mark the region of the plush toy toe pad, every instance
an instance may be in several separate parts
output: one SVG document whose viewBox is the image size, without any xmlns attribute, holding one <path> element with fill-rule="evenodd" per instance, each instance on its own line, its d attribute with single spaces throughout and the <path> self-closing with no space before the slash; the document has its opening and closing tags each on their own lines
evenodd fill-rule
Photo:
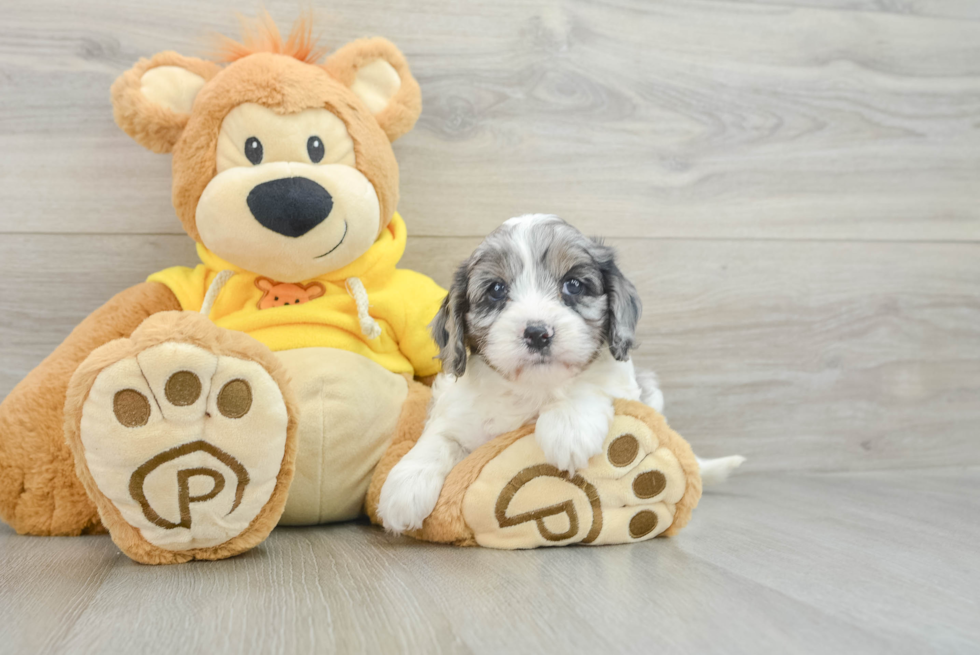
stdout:
<svg viewBox="0 0 980 655">
<path fill-rule="evenodd" d="M 577 543 L 597 545 L 634 542 L 652 538 L 666 531 L 674 522 L 678 504 L 688 491 L 693 474 L 682 466 L 669 440 L 661 440 L 649 424 L 634 416 L 619 413 L 613 421 L 602 452 L 591 459 L 588 467 L 571 476 L 546 463 L 532 433 L 518 439 L 486 464 L 466 493 L 462 508 L 464 517 L 478 545 L 506 549 L 564 545 Z"/>
<path fill-rule="evenodd" d="M 280 473 L 286 459 L 290 422 L 287 403 L 279 384 L 261 364 L 248 358 L 219 353 L 195 343 L 165 341 L 142 348 L 138 341 L 122 340 L 115 348 L 121 356 L 99 369 L 81 406 L 75 443 L 76 463 L 87 479 L 105 522 L 117 543 L 134 559 L 156 563 L 207 557 L 209 551 L 242 536 L 265 509 L 282 482 Z"/>
</svg>

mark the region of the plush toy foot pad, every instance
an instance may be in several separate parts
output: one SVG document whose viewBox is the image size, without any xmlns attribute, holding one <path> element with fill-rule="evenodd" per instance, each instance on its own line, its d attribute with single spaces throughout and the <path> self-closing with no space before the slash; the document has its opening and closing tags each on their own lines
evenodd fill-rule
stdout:
<svg viewBox="0 0 980 655">
<path fill-rule="evenodd" d="M 499 548 L 522 548 L 573 543 L 594 544 L 623 543 L 655 537 L 672 525 L 676 504 L 684 494 L 687 478 L 671 450 L 660 447 L 651 429 L 633 417 L 619 416 L 614 421 L 601 453 L 591 459 L 588 467 L 572 476 L 546 463 L 532 433 L 521 438 L 488 463 L 468 492 L 463 505 L 464 517 L 479 545 Z"/>
<path fill-rule="evenodd" d="M 566 545 L 576 543 L 595 545 L 629 543 L 653 538 L 673 527 L 675 532 L 686 523 L 700 494 L 700 482 L 689 446 L 666 426 L 662 418 L 650 409 L 650 414 L 638 416 L 617 412 L 601 453 L 593 457 L 586 468 L 572 476 L 546 463 L 532 433 L 519 437 L 487 462 L 466 492 L 462 505 L 463 517 L 477 545 L 508 549 Z"/>
<path fill-rule="evenodd" d="M 262 360 L 262 345 L 241 334 L 224 331 L 190 313 L 169 313 L 150 318 L 132 337 L 107 344 L 84 363 L 71 383 L 81 410 L 66 415 L 78 472 L 116 543 L 133 559 L 149 563 L 171 563 L 196 559 L 216 559 L 236 554 L 263 540 L 280 516 L 291 476 L 293 450 L 289 408 L 273 366 L 271 372 L 251 354 Z"/>
</svg>

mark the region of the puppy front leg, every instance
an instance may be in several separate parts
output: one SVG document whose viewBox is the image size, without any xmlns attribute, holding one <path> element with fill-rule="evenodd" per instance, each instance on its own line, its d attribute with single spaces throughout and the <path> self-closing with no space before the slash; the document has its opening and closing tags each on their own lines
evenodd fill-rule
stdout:
<svg viewBox="0 0 980 655">
<path fill-rule="evenodd" d="M 454 466 L 465 458 L 467 451 L 455 440 L 449 437 L 435 424 L 426 427 L 416 444 L 391 470 L 381 490 L 377 513 L 386 529 L 398 533 L 421 528 L 424 520 L 432 513 L 446 478 Z"/>
<path fill-rule="evenodd" d="M 547 461 L 561 470 L 573 474 L 576 470 L 586 467 L 590 457 L 600 452 L 614 415 L 613 401 L 609 396 L 592 388 L 572 389 L 564 398 L 545 407 L 536 422 L 536 441 L 543 451 Z"/>
</svg>

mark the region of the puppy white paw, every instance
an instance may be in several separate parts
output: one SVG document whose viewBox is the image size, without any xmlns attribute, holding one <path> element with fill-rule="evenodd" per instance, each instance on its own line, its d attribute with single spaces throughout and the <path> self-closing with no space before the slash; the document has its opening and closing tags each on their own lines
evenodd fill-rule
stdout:
<svg viewBox="0 0 980 655">
<path fill-rule="evenodd" d="M 438 472 L 415 463 L 403 460 L 392 469 L 382 487 L 377 512 L 382 523 L 387 530 L 397 533 L 420 529 L 424 521 L 434 510 L 445 479 Z"/>
<path fill-rule="evenodd" d="M 589 459 L 600 452 L 608 430 L 612 412 L 611 404 L 608 413 L 601 410 L 589 412 L 568 411 L 557 409 L 544 412 L 538 418 L 535 430 L 535 438 L 544 453 L 546 461 L 561 470 L 572 474 L 588 465 Z"/>
</svg>

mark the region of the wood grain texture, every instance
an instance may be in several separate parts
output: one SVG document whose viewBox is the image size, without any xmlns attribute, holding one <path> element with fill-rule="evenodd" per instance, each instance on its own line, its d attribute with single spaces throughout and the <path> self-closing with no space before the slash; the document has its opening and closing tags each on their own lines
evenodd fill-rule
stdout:
<svg viewBox="0 0 980 655">
<path fill-rule="evenodd" d="M 660 373 L 670 422 L 705 457 L 743 452 L 746 472 L 704 500 L 679 538 L 625 547 L 508 553 L 421 545 L 359 524 L 275 531 L 264 545 L 234 560 L 163 568 L 134 565 L 105 538 L 20 538 L 0 524 L 0 653 L 349 652 L 495 653 L 500 652 L 956 653 L 980 651 L 974 556 L 980 522 L 980 447 L 980 5 L 970 0 L 501 0 L 492 3 L 437 0 L 337 0 L 314 8 L 324 41 L 336 46 L 361 35 L 385 34 L 403 48 L 423 88 L 424 110 L 417 129 L 394 144 L 402 168 L 402 210 L 411 232 L 404 264 L 448 284 L 451 272 L 485 233 L 513 214 L 554 211 L 616 246 L 645 303 L 637 362 Z M 167 266 L 196 262 L 170 205 L 170 159 L 143 151 L 113 124 L 107 93 L 112 80 L 140 57 L 169 49 L 200 56 L 212 31 L 235 35 L 236 0 L 145 2 L 134 0 L 0 2 L 0 398 L 57 345 L 81 319 L 116 292 Z M 293 0 L 269 0 L 264 4 L 283 25 L 298 13 Z"/>
<path fill-rule="evenodd" d="M 600 225 L 608 236 L 945 240 L 980 240 L 980 21 L 914 15 L 914 9 L 940 3 L 838 2 L 842 6 L 884 7 L 895 11 L 848 11 L 799 2 L 764 4 L 714 0 L 668 2 L 614 1 L 505 0 L 489 3 L 431 1 L 334 3 L 316 10 L 325 43 L 336 45 L 365 34 L 386 34 L 406 52 L 422 86 L 425 108 L 419 127 L 396 145 L 403 174 L 403 210 L 416 217 L 415 235 L 480 236 L 511 215 L 533 211 L 555 212 L 583 225 Z M 113 125 L 107 93 L 112 80 L 140 57 L 171 48 L 191 55 L 206 52 L 210 32 L 236 33 L 234 0 L 204 3 L 185 0 L 163 3 L 45 0 L 6 7 L 0 31 L 0 195 L 4 200 L 0 232 L 181 233 L 170 206 L 169 158 L 142 151 Z M 284 23 L 296 14 L 294 2 L 272 2 L 269 10 Z"/>
<path fill-rule="evenodd" d="M 829 470 L 921 467 L 980 463 L 976 426 L 980 418 L 980 244 L 946 244 L 610 239 L 620 251 L 623 269 L 639 288 L 645 307 L 639 330 L 637 364 L 658 371 L 666 395 L 668 419 L 705 456 L 739 453 L 750 457 L 749 470 Z M 168 265 L 196 263 L 191 241 L 179 236 L 9 235 L 0 240 L 0 278 L 6 285 L 0 300 L 0 345 L 0 394 L 4 394 L 59 343 L 82 318 L 114 294 Z M 448 285 L 453 270 L 480 240 L 412 237 L 403 264 Z M 31 268 L 42 252 L 48 267 Z"/>
<path fill-rule="evenodd" d="M 749 0 L 754 3 L 778 6 L 795 6 L 867 13 L 878 13 L 975 20 L 980 20 L 980 6 L 972 0 Z"/>
<path fill-rule="evenodd" d="M 980 648 L 976 567 L 949 566 L 972 559 L 980 511 L 976 495 L 964 491 L 980 484 L 980 469 L 821 475 L 747 475 L 735 479 L 723 492 L 706 495 L 690 527 L 675 538 L 627 546 L 510 552 L 444 547 L 388 536 L 378 529 L 358 524 L 276 530 L 262 546 L 231 561 L 168 567 L 140 567 L 117 552 L 107 537 L 33 539 L 13 536 L 0 525 L 0 548 L 6 564 L 0 570 L 0 636 L 4 652 L 67 653 L 139 652 L 149 654 L 183 652 L 286 653 L 304 652 L 561 653 L 760 653 L 968 653 Z"/>
</svg>

